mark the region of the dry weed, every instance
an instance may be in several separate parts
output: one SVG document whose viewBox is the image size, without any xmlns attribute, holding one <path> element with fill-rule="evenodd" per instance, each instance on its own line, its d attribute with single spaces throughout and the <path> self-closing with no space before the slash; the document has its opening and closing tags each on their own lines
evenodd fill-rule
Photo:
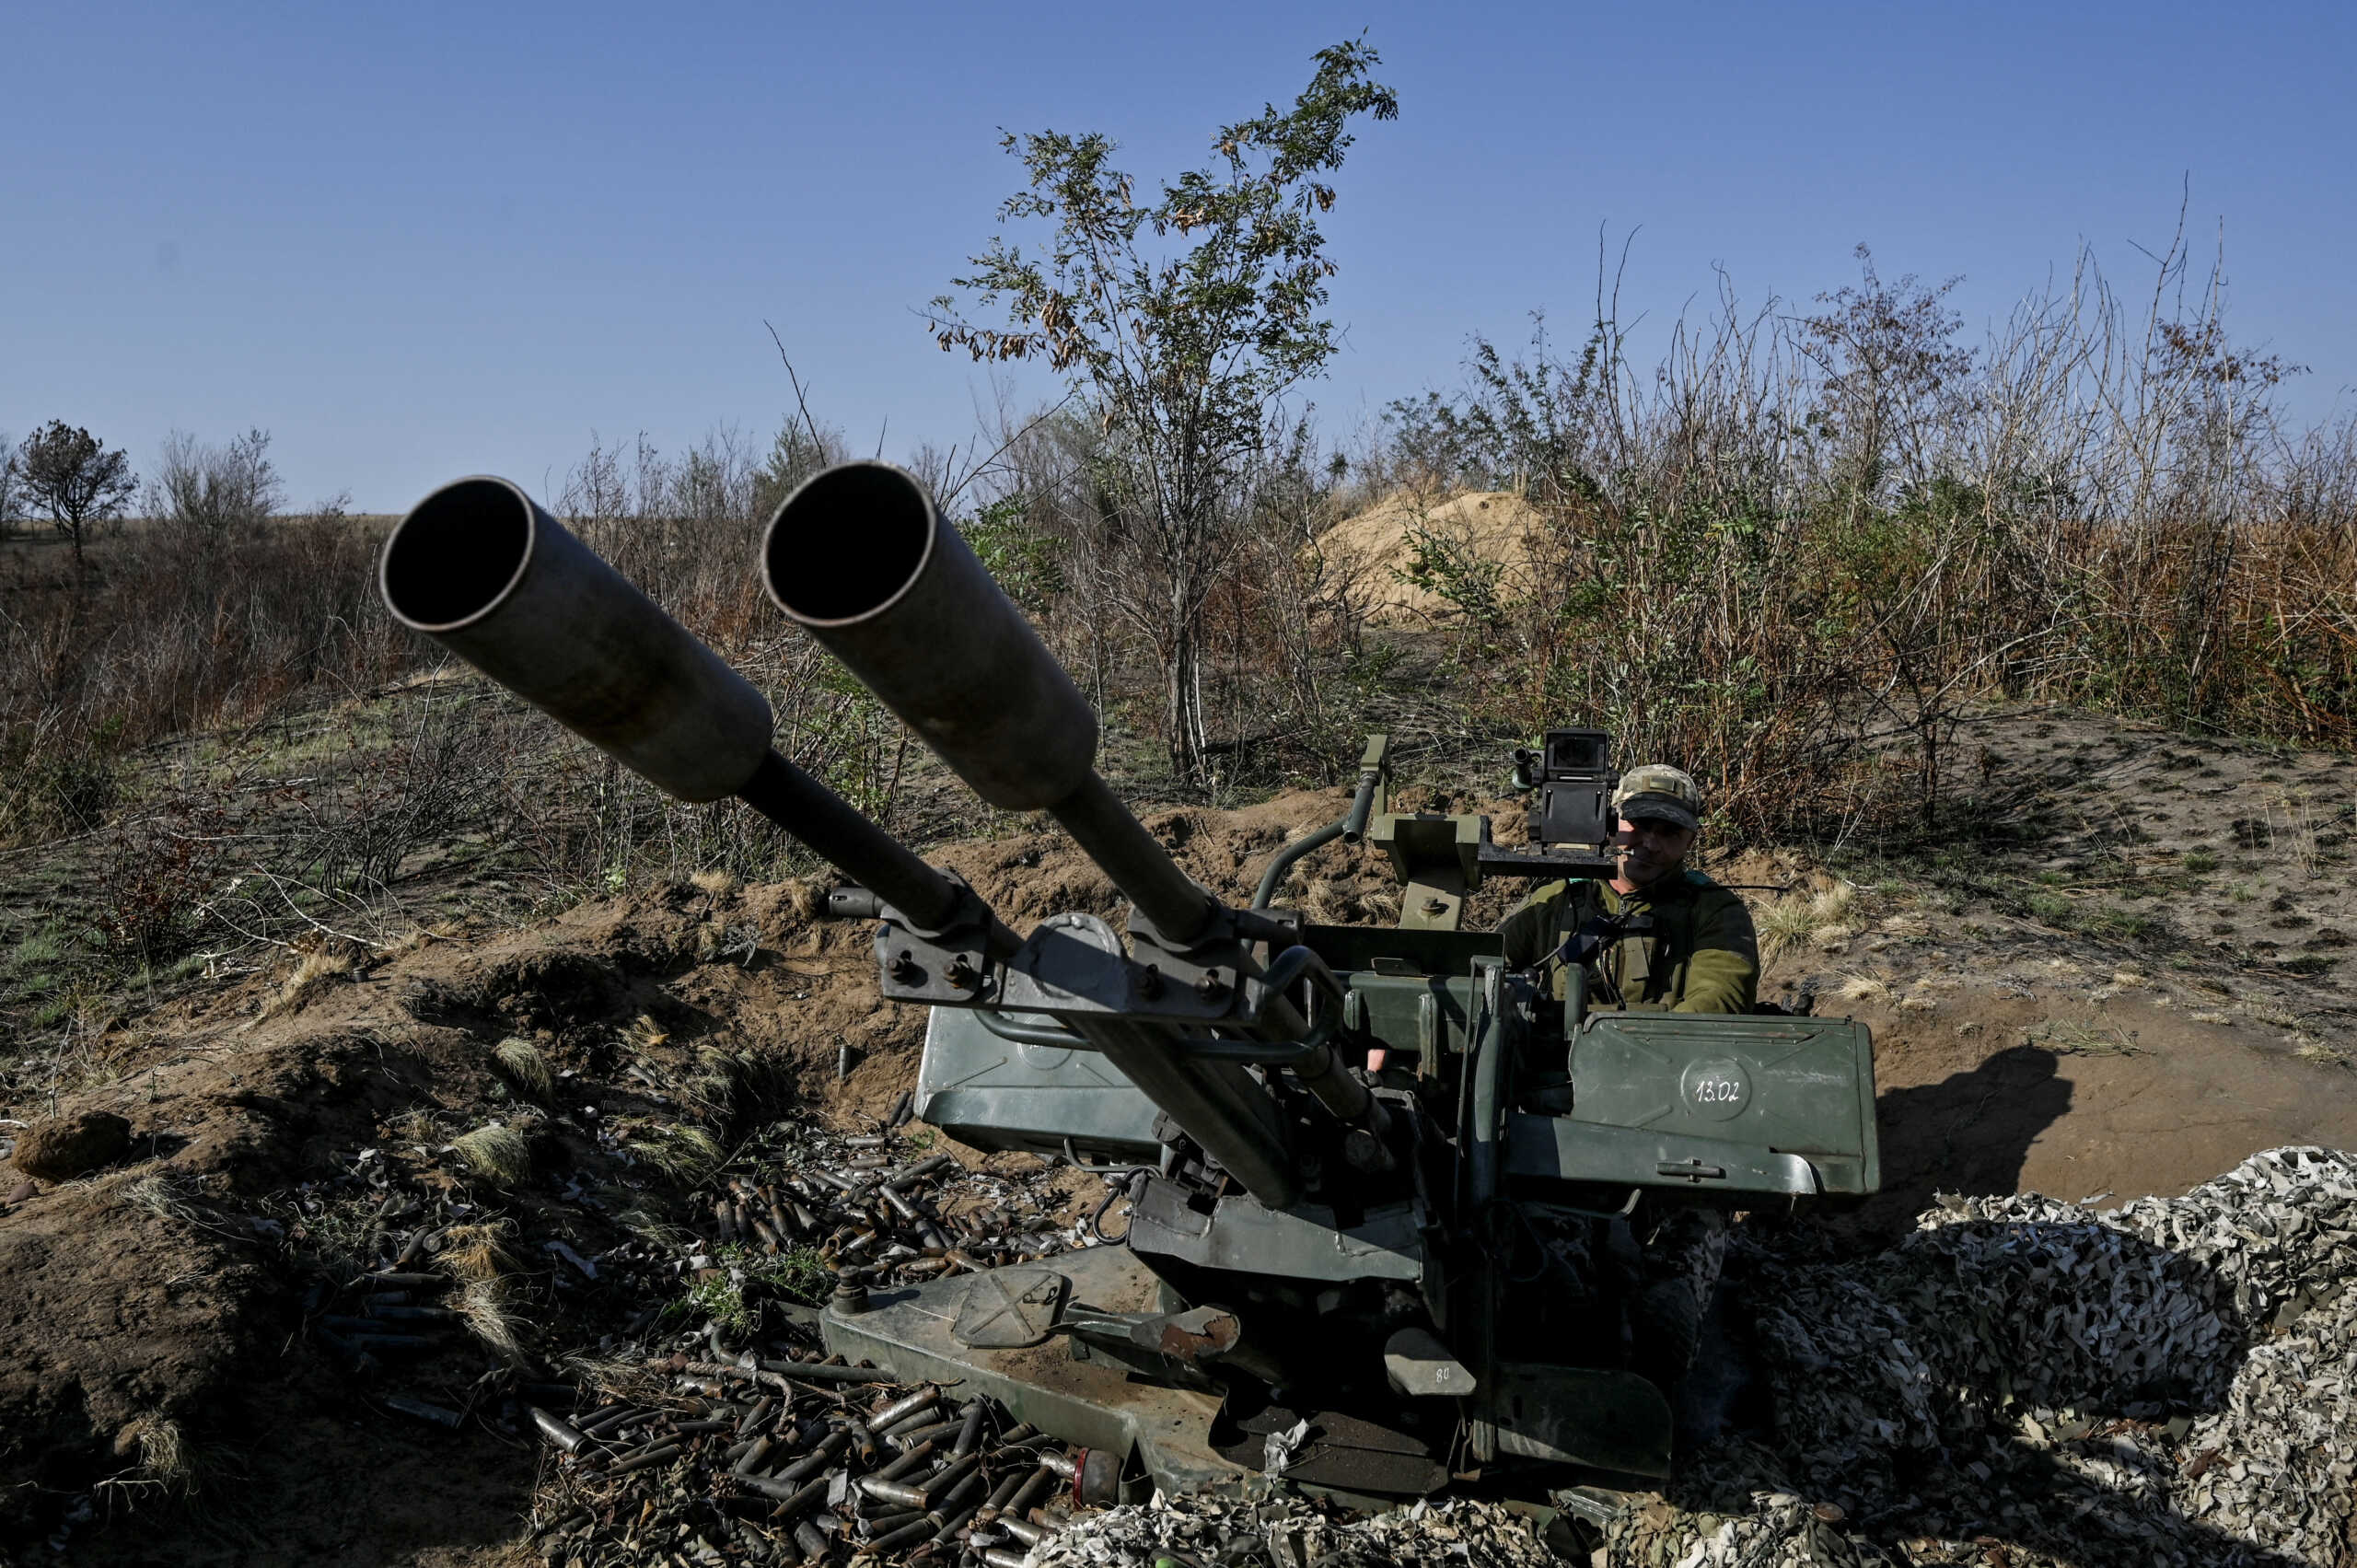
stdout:
<svg viewBox="0 0 2357 1568">
<path fill-rule="evenodd" d="M 803 877 L 790 880 L 785 885 L 785 895 L 789 906 L 799 920 L 808 922 L 818 918 L 828 889 L 827 885 L 812 878 Z"/>
<path fill-rule="evenodd" d="M 456 922 L 444 921 L 413 927 L 401 934 L 382 950 L 386 958 L 399 957 L 421 950 L 435 942 L 454 939 L 462 929 Z"/>
<path fill-rule="evenodd" d="M 455 1225 L 445 1232 L 443 1248 L 435 1256 L 435 1264 L 457 1280 L 472 1283 L 493 1281 L 517 1266 L 503 1243 L 515 1233 L 513 1221 L 501 1220 Z"/>
<path fill-rule="evenodd" d="M 498 1186 L 512 1187 L 528 1179 L 531 1167 L 529 1145 L 523 1134 L 512 1128 L 493 1124 L 464 1133 L 453 1140 L 449 1147 L 464 1160 L 470 1171 Z"/>
<path fill-rule="evenodd" d="M 1886 980 L 1866 972 L 1846 972 L 1840 976 L 1841 982 L 1835 993 L 1839 999 L 1850 1002 L 1879 1001 L 1891 995 L 1891 987 Z"/>
<path fill-rule="evenodd" d="M 1811 943 L 1824 949 L 1837 948 L 1857 934 L 1848 920 L 1855 895 L 1847 884 L 1839 883 L 1810 895 L 1788 894 L 1765 906 L 1757 915 L 1757 929 L 1767 957 Z"/>
<path fill-rule="evenodd" d="M 352 979 L 357 966 L 350 952 L 338 948 L 320 948 L 305 955 L 287 980 L 265 1004 L 260 1016 L 264 1020 L 300 1011 L 337 981 Z"/>
<path fill-rule="evenodd" d="M 505 1283 L 496 1278 L 471 1282 L 462 1291 L 457 1308 L 462 1320 L 479 1341 L 510 1365 L 521 1364 L 526 1358 L 517 1334 L 516 1320 L 505 1306 Z"/>
<path fill-rule="evenodd" d="M 651 1130 L 644 1137 L 633 1140 L 629 1152 L 676 1185 L 686 1187 L 694 1185 L 722 1164 L 726 1154 L 712 1134 L 692 1127 L 665 1127 Z"/>
<path fill-rule="evenodd" d="M 689 879 L 691 885 L 716 900 L 727 898 L 736 892 L 741 885 L 736 874 L 728 869 L 716 867 L 694 872 Z"/>
<path fill-rule="evenodd" d="M 157 1220 L 186 1225 L 196 1225 L 202 1217 L 188 1201 L 191 1179 L 178 1171 L 161 1171 L 142 1178 L 122 1188 L 120 1199 L 124 1204 Z"/>
<path fill-rule="evenodd" d="M 516 1089 L 535 1098 L 545 1099 L 552 1093 L 553 1077 L 544 1056 L 531 1041 L 513 1036 L 501 1040 L 493 1048 L 493 1055 L 503 1074 Z"/>
<path fill-rule="evenodd" d="M 642 1014 L 620 1030 L 623 1041 L 633 1049 L 642 1051 L 649 1051 L 665 1043 L 669 1038 L 667 1031 L 648 1015 Z"/>
<path fill-rule="evenodd" d="M 198 1478 L 193 1451 L 178 1422 L 152 1414 L 137 1417 L 121 1429 L 114 1441 L 114 1450 L 119 1457 L 136 1457 L 134 1471 L 103 1483 L 116 1492 L 159 1491 L 167 1496 L 184 1496 L 196 1491 Z"/>
</svg>

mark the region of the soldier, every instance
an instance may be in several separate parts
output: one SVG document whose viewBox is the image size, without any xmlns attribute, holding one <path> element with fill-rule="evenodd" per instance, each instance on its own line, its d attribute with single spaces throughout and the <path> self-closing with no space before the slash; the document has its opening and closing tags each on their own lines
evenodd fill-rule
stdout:
<svg viewBox="0 0 2357 1568">
<path fill-rule="evenodd" d="M 1505 961 L 1513 969 L 1542 968 L 1558 1000 L 1565 996 L 1568 963 L 1585 961 L 1589 976 L 1589 1005 L 1697 1013 L 1746 1013 L 1755 1006 L 1759 968 L 1756 930 L 1741 899 L 1683 863 L 1698 834 L 1703 798 L 1696 781 L 1678 769 L 1654 763 L 1623 774 L 1610 803 L 1620 819 L 1614 841 L 1620 872 L 1608 883 L 1585 878 L 1547 884 L 1526 898 L 1500 926 Z"/>
</svg>

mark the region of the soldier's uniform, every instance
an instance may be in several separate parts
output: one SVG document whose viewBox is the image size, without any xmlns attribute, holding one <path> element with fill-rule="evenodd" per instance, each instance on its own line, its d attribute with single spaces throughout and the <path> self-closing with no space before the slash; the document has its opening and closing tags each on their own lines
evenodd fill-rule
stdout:
<svg viewBox="0 0 2357 1568">
<path fill-rule="evenodd" d="M 1743 900 L 1697 871 L 1684 870 L 1625 896 L 1600 880 L 1578 879 L 1546 884 L 1525 899 L 1499 927 L 1506 964 L 1520 969 L 1540 966 L 1552 995 L 1564 998 L 1572 957 L 1590 947 L 1588 1005 L 1696 1013 L 1748 1013 L 1756 1004 L 1759 965 L 1756 931 Z M 1631 821 L 1655 817 L 1699 827 L 1700 790 L 1689 777 L 1674 769 L 1651 765 L 1625 774 L 1612 806 Z M 1616 923 L 1638 928 L 1615 936 Z"/>
</svg>

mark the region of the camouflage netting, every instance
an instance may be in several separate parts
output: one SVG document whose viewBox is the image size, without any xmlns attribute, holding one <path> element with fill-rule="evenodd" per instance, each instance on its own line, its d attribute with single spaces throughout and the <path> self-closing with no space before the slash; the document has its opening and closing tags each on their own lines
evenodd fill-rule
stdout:
<svg viewBox="0 0 2357 1568">
<path fill-rule="evenodd" d="M 1776 1402 L 1774 1444 L 1728 1443 L 1701 1457 L 1673 1494 L 1627 1511 L 1608 1533 L 1608 1562 L 1646 1568 L 1949 1562 L 1999 1564 L 2338 1564 L 2351 1559 L 2352 1477 L 2357 1477 L 2357 1161 L 2337 1152 L 2293 1148 L 2266 1152 L 2179 1199 L 2143 1199 L 2105 1213 L 2035 1196 L 1946 1202 L 1896 1247 L 1864 1262 L 1800 1262 L 1758 1248 L 1746 1261 L 1762 1363 Z"/>
<path fill-rule="evenodd" d="M 2350 1563 L 2357 1458 L 2357 1159 L 2320 1149 L 2266 1152 L 2181 1198 L 2141 1200 L 2111 1212 L 2034 1197 L 1946 1202 L 1896 1247 L 1862 1261 L 1805 1257 L 1804 1236 L 1737 1240 L 1729 1273 L 1741 1278 L 1775 1415 L 1773 1439 L 1729 1441 L 1703 1454 L 1668 1495 L 1632 1499 L 1608 1528 L 1597 1568 L 1795 1568 L 1802 1564 L 1971 1563 L 1994 1568 Z M 1456 1501 L 1342 1525 L 1297 1502 L 1254 1504 L 1182 1499 L 1085 1516 L 1033 1557 L 1035 1568 L 1149 1564 L 1158 1556 L 1202 1568 L 1368 1568 L 1375 1563 L 1458 1562 L 1476 1568 L 1524 1568 L 1550 1559 L 1525 1520 L 1496 1506 Z"/>
<path fill-rule="evenodd" d="M 1385 1568 L 1394 1564 L 1419 1563 L 1471 1568 L 1560 1568 L 1561 1560 L 1541 1542 L 1528 1520 L 1497 1504 L 1454 1499 L 1354 1519 L 1333 1517 L 1292 1499 L 1260 1503 L 1160 1496 L 1146 1504 L 1115 1508 L 1086 1516 L 1062 1534 L 1043 1542 L 1029 1560 L 1032 1568 L 1128 1568 L 1165 1558 L 1182 1568 Z"/>
</svg>

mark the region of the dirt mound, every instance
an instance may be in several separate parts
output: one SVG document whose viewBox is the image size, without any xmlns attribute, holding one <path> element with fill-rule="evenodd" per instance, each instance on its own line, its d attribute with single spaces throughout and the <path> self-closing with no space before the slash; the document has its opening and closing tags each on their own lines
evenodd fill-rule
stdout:
<svg viewBox="0 0 2357 1568">
<path fill-rule="evenodd" d="M 1499 595 L 1509 599 L 1527 597 L 1537 588 L 1546 520 L 1520 495 L 1504 492 L 1474 492 L 1438 501 L 1402 493 L 1340 523 L 1319 538 L 1319 546 L 1365 586 L 1370 625 L 1423 627 L 1449 612 L 1453 606 L 1441 595 L 1403 578 L 1415 564 L 1419 546 L 1442 552 L 1461 566 L 1486 572 Z"/>
</svg>

